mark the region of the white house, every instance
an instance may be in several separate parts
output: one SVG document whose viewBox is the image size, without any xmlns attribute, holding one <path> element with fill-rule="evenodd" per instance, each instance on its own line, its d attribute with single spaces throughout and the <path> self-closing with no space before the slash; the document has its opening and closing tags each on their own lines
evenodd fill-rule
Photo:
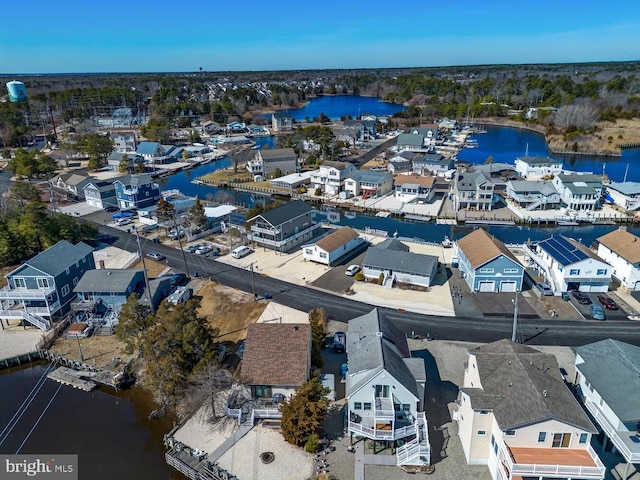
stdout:
<svg viewBox="0 0 640 480">
<path fill-rule="evenodd" d="M 376 171 L 364 170 L 359 170 L 354 172 L 351 176 L 345 179 L 344 184 L 344 190 L 348 192 L 353 196 L 357 196 L 362 195 L 363 199 L 371 197 L 380 197 L 385 195 L 393 190 L 393 178 L 389 173 Z"/>
<path fill-rule="evenodd" d="M 600 237 L 597 239 L 599 243 L 597 252 L 599 257 L 611 265 L 613 269 L 612 276 L 618 280 L 624 289 L 632 291 L 640 291 L 640 238 L 632 234 L 625 230 L 620 229 Z"/>
<path fill-rule="evenodd" d="M 311 185 L 313 189 L 319 188 L 327 195 L 336 195 L 344 190 L 344 181 L 356 171 L 356 167 L 352 164 L 347 162 L 329 161 L 324 161 L 311 178 Z"/>
<path fill-rule="evenodd" d="M 348 226 L 345 226 L 332 232 L 313 243 L 302 246 L 303 258 L 306 260 L 328 265 L 332 264 L 337 260 L 363 245 L 365 241 L 357 232 Z"/>
<path fill-rule="evenodd" d="M 604 479 L 606 469 L 590 445 L 591 437 L 597 430 L 563 381 L 555 356 L 506 340 L 500 340 L 470 350 L 463 380 L 453 417 L 458 422 L 458 432 L 467 464 L 487 465 L 493 480 L 513 480 L 525 478 Z"/>
<path fill-rule="evenodd" d="M 541 240 L 533 249 L 525 244 L 523 248 L 525 252 L 532 261 L 534 266 L 545 278 L 556 294 L 573 290 L 578 290 L 584 292 L 608 292 L 611 279 L 613 267 L 604 261 L 593 252 L 576 240 L 560 235 L 551 235 L 551 237 Z"/>
<path fill-rule="evenodd" d="M 412 168 L 412 160 L 417 154 L 414 152 L 404 150 L 394 155 L 390 159 L 387 168 L 390 173 L 394 175 L 403 174 L 407 174 L 411 172 Z"/>
<path fill-rule="evenodd" d="M 562 204 L 568 208 L 574 210 L 594 210 L 599 207 L 602 190 L 602 181 L 601 177 L 591 174 L 559 174 L 554 177 L 552 181 L 561 198 Z"/>
<path fill-rule="evenodd" d="M 430 464 L 430 449 L 426 416 L 423 409 L 424 392 L 426 380 L 425 364 L 422 358 L 412 356 L 404 333 L 397 328 L 377 309 L 349 321 L 347 337 L 348 371 L 346 378 L 346 396 L 348 403 L 348 430 L 351 437 L 356 436 L 394 444 L 397 440 L 404 440 L 405 444 L 396 450 L 397 464 Z"/>
<path fill-rule="evenodd" d="M 529 211 L 536 210 L 558 209 L 560 205 L 560 196 L 553 185 L 551 181 L 508 180 L 506 188 L 506 195 L 521 207 Z"/>
<path fill-rule="evenodd" d="M 400 200 L 405 203 L 429 203 L 435 197 L 435 177 L 412 176 L 408 175 L 396 176 L 394 181 L 395 189 L 394 195 L 396 199 Z"/>
<path fill-rule="evenodd" d="M 563 165 L 563 162 L 547 157 L 542 157 L 525 156 L 521 157 L 517 157 L 515 161 L 515 170 L 518 174 L 521 177 L 528 180 L 535 180 L 548 179 L 561 173 Z"/>
<path fill-rule="evenodd" d="M 625 470 L 629 474 L 629 464 L 640 464 L 640 444 L 638 440 L 638 426 L 640 422 L 640 362 L 640 347 L 611 339 L 606 339 L 593 343 L 575 348 L 576 356 L 575 362 L 576 374 L 575 384 L 579 386 L 579 391 L 585 406 L 605 434 L 605 442 L 610 441 L 626 460 L 627 464 Z"/>
<path fill-rule="evenodd" d="M 636 210 L 640 208 L 640 182 L 613 182 L 607 185 L 607 194 L 616 205 L 618 205 L 627 210 Z"/>
</svg>

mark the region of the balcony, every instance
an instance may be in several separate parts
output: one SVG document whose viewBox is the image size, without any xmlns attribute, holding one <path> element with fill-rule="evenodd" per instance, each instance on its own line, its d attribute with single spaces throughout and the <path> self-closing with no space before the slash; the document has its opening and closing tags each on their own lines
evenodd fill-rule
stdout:
<svg viewBox="0 0 640 480">
<path fill-rule="evenodd" d="M 47 300 L 47 296 L 55 292 L 55 288 L 51 287 L 40 289 L 14 288 L 5 287 L 0 290 L 0 300 Z"/>
<path fill-rule="evenodd" d="M 392 429 L 391 424 L 375 424 L 367 422 L 367 419 L 362 419 L 361 422 L 357 422 L 349 420 L 348 425 L 348 431 L 357 435 L 363 436 L 373 440 L 398 440 L 416 434 L 416 430 L 415 425 L 409 425 L 396 429 Z"/>
<path fill-rule="evenodd" d="M 281 229 L 279 228 L 267 227 L 261 227 L 254 224 L 254 225 L 251 226 L 251 232 L 259 233 L 267 235 L 273 236 L 277 235 L 281 233 Z"/>
<path fill-rule="evenodd" d="M 550 448 L 533 448 L 509 447 L 504 441 L 501 446 L 500 462 L 504 469 L 505 478 L 510 479 L 516 476 L 524 477 L 529 476 L 541 477 L 546 476 L 553 476 L 559 478 L 604 479 L 606 469 L 595 452 L 590 446 L 586 449 Z"/>
<path fill-rule="evenodd" d="M 122 191 L 124 195 L 134 196 L 138 194 L 138 189 L 126 188 L 125 187 Z"/>
<path fill-rule="evenodd" d="M 607 436 L 624 457 L 627 462 L 635 464 L 640 463 L 640 444 L 631 439 L 637 437 L 638 432 L 626 430 L 616 430 L 603 413 L 597 404 L 589 400 L 585 400 L 585 405 L 587 409 L 593 416 Z"/>
<path fill-rule="evenodd" d="M 374 419 L 387 420 L 395 420 L 395 413 L 393 404 L 392 399 L 388 398 L 376 397 L 374 404 Z"/>
</svg>

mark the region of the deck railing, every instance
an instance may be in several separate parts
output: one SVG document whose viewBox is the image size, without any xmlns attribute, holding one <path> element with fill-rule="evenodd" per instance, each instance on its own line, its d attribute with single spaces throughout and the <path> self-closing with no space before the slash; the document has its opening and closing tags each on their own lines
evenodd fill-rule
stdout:
<svg viewBox="0 0 640 480">
<path fill-rule="evenodd" d="M 365 426 L 359 423 L 348 421 L 348 430 L 354 434 L 364 436 L 373 440 L 394 440 L 404 438 L 411 435 L 415 435 L 416 430 L 414 425 L 410 425 L 394 430 L 383 430 Z"/>
<path fill-rule="evenodd" d="M 635 435 L 635 432 L 627 431 L 617 431 L 595 403 L 589 400 L 585 400 L 585 405 L 589 411 L 594 417 L 603 430 L 615 446 L 622 454 L 627 462 L 632 463 L 640 463 L 640 443 L 633 445 L 637 445 L 637 451 L 632 451 L 622 438 L 622 435 Z"/>
</svg>

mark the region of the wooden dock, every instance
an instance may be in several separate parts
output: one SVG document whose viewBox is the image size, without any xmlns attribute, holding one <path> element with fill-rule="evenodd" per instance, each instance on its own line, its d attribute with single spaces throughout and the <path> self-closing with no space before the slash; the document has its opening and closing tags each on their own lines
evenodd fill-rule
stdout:
<svg viewBox="0 0 640 480">
<path fill-rule="evenodd" d="M 94 390 L 98 386 L 96 382 L 89 379 L 94 374 L 90 372 L 77 371 L 67 367 L 59 367 L 47 376 L 49 378 L 63 384 L 72 386 L 87 392 Z"/>
</svg>

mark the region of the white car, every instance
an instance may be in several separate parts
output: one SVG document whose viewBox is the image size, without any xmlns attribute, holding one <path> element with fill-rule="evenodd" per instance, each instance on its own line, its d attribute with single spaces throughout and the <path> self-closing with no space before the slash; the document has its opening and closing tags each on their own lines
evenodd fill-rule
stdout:
<svg viewBox="0 0 640 480">
<path fill-rule="evenodd" d="M 199 248 L 195 251 L 195 254 L 199 255 L 203 255 L 208 253 L 212 251 L 213 249 L 209 246 L 206 245 Z"/>
<path fill-rule="evenodd" d="M 346 275 L 349 276 L 353 276 L 357 274 L 360 270 L 360 266 L 358 265 L 353 264 L 353 265 L 348 266 L 345 272 Z"/>
</svg>

